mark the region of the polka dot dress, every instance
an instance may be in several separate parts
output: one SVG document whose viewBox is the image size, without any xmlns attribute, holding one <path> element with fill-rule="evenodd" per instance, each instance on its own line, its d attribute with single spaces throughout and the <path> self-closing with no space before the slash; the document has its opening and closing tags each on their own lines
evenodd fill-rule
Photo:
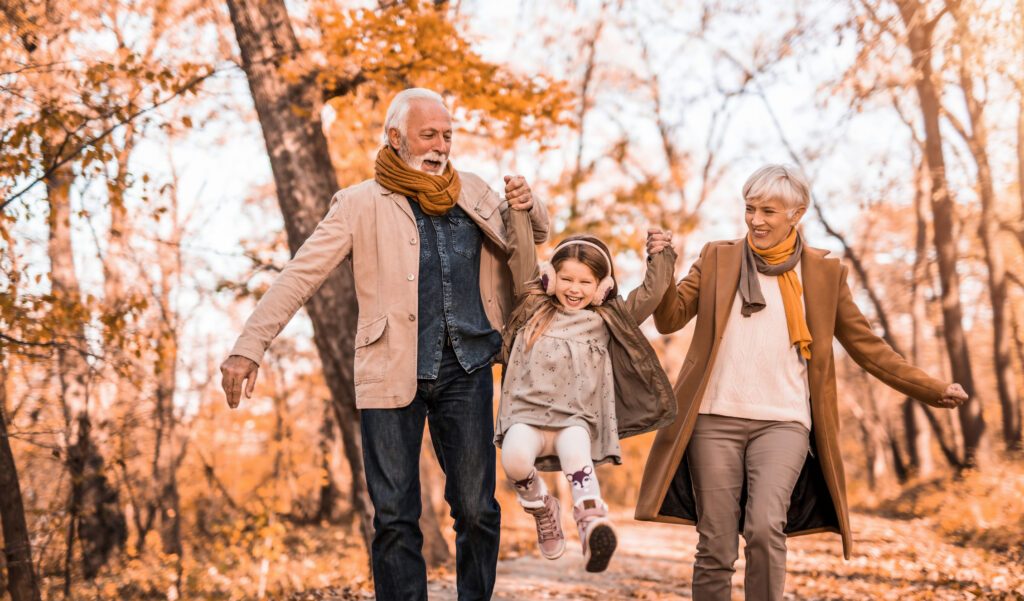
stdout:
<svg viewBox="0 0 1024 601">
<path fill-rule="evenodd" d="M 495 439 L 499 447 L 506 431 L 515 423 L 558 429 L 573 425 L 583 426 L 591 434 L 591 458 L 595 464 L 611 461 L 622 462 L 615 415 L 614 384 L 611 361 L 608 352 L 609 332 L 602 318 L 595 311 L 585 310 L 567 312 L 559 310 L 548 328 L 536 341 L 530 350 L 526 350 L 524 330 L 517 335 L 506 366 Z"/>
</svg>

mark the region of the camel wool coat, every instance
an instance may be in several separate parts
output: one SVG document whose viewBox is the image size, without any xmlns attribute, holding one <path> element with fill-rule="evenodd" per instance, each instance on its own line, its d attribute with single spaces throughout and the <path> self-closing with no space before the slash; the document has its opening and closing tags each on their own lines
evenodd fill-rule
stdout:
<svg viewBox="0 0 1024 601">
<path fill-rule="evenodd" d="M 835 368 L 832 342 L 835 337 L 857 364 L 894 389 L 927 404 L 938 405 L 947 385 L 908 363 L 874 332 L 856 305 L 846 282 L 848 269 L 837 259 L 825 257 L 828 251 L 805 247 L 801 261 L 804 308 L 812 340 L 808 371 L 812 425 L 809 454 L 792 494 L 785 532 L 790 536 L 823 532 L 838 532 L 842 538 L 844 558 L 851 557 L 852 545 L 843 464 L 840 452 Z M 696 316 L 697 320 L 690 348 L 673 388 L 679 408 L 674 423 L 658 432 L 645 467 L 635 513 L 635 519 L 694 525 L 696 521 L 694 494 L 686 457 L 686 450 L 738 287 L 744 239 L 707 243 L 688 274 L 674 288 L 667 291 L 655 313 L 655 324 L 661 333 L 675 332 Z"/>
</svg>

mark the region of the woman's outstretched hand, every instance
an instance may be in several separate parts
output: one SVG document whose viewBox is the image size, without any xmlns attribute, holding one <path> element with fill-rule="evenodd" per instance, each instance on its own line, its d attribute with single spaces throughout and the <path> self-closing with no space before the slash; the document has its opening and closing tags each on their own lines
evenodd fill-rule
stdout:
<svg viewBox="0 0 1024 601">
<path fill-rule="evenodd" d="M 959 383 L 952 383 L 947 387 L 939 404 L 940 407 L 947 408 L 954 408 L 958 407 L 968 400 L 968 395 Z"/>
<path fill-rule="evenodd" d="M 657 254 L 667 247 L 671 246 L 672 231 L 664 230 L 657 227 L 649 227 L 647 231 L 647 239 L 646 250 L 649 255 Z"/>
</svg>

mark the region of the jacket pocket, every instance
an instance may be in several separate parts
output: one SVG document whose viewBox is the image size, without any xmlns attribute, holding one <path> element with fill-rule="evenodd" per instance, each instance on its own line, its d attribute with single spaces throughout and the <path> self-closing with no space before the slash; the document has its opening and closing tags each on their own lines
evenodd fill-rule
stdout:
<svg viewBox="0 0 1024 601">
<path fill-rule="evenodd" d="M 355 345 L 354 372 L 354 383 L 359 384 L 383 381 L 386 371 L 386 364 L 388 356 L 387 331 L 387 315 L 383 314 L 368 321 L 357 325 Z"/>
<path fill-rule="evenodd" d="M 456 216 L 448 215 L 453 248 L 455 252 L 467 258 L 471 258 L 478 253 L 481 243 L 481 233 L 479 228 L 473 220 L 468 217 Z"/>
</svg>

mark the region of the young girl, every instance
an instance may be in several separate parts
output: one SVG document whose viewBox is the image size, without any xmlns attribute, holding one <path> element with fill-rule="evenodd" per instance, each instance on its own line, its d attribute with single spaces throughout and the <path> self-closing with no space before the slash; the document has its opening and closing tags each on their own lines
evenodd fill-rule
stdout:
<svg viewBox="0 0 1024 601">
<path fill-rule="evenodd" d="M 562 471 L 571 484 L 573 507 L 587 572 L 604 571 L 616 546 L 616 538 L 593 466 L 608 462 L 622 464 L 619 439 L 662 427 L 674 421 L 676 405 L 671 386 L 652 348 L 637 326 L 653 312 L 673 280 L 675 254 L 670 246 L 648 257 L 644 284 L 623 300 L 618 294 L 608 247 L 594 236 L 573 235 L 558 245 L 549 263 L 538 265 L 527 213 L 511 209 L 506 217 L 516 305 L 505 327 L 502 357 L 505 368 L 494 444 L 502 449 L 501 463 L 516 492 L 520 503 L 536 520 L 539 547 L 543 556 L 552 560 L 562 555 L 565 544 L 558 500 L 549 494 L 537 470 Z"/>
</svg>

